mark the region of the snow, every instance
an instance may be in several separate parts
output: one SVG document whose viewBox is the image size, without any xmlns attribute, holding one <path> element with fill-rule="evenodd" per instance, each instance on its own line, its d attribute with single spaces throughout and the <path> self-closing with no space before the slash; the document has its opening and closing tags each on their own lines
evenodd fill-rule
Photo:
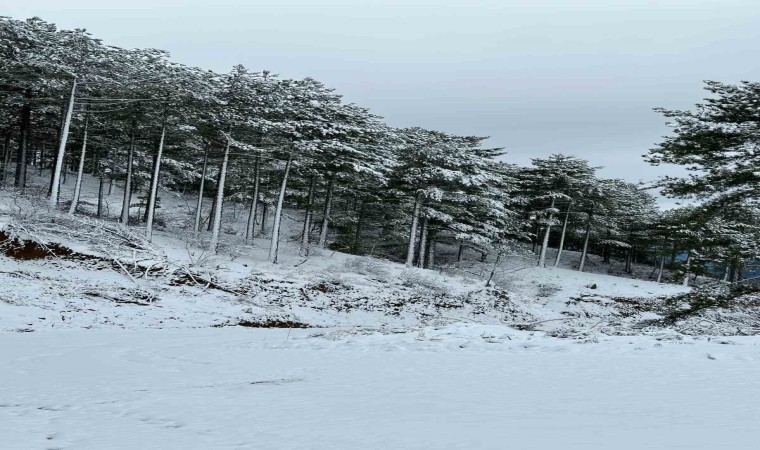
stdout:
<svg viewBox="0 0 760 450">
<path fill-rule="evenodd" d="M 519 255 L 510 256 L 498 266 L 491 289 L 484 285 L 494 263 L 467 258 L 462 268 L 416 269 L 379 259 L 313 249 L 309 258 L 299 257 L 300 215 L 286 211 L 278 265 L 267 263 L 269 240 L 262 236 L 243 246 L 241 236 L 222 234 L 219 256 L 202 251 L 198 241 L 175 230 L 155 230 L 151 247 L 140 249 L 93 246 L 61 215 L 56 220 L 57 233 L 45 227 L 37 237 L 104 260 L 53 258 L 20 260 L 0 255 L 0 447 L 14 449 L 474 449 L 747 449 L 758 440 L 760 347 L 758 337 L 687 336 L 672 327 L 639 327 L 642 321 L 659 317 L 655 309 L 634 308 L 617 297 L 655 306 L 666 296 L 690 291 L 681 285 L 645 281 L 652 267 L 634 264 L 633 274 L 621 276 L 620 264 L 607 265 L 594 255 L 587 261 L 590 273 L 573 271 L 580 254 L 566 249 L 561 267 L 541 269 Z M 169 223 L 187 222 L 194 199 L 163 194 L 159 215 Z M 166 272 L 128 278 L 109 258 L 167 267 Z M 229 288 L 229 292 L 197 283 L 174 283 L 176 273 L 191 269 Z M 45 215 L 42 209 L 21 218 L 11 213 L 15 205 L 0 205 L 0 228 Z M 271 320 L 304 323 L 312 328 L 275 329 L 235 326 Z M 225 209 L 225 225 L 244 231 L 246 214 L 235 216 Z M 91 204 L 98 184 L 85 175 L 81 196 Z M 456 254 L 456 249 L 439 246 L 440 253 Z M 118 185 L 110 198 L 121 199 Z M 90 221 L 88 227 L 111 226 Z"/>
<path fill-rule="evenodd" d="M 70 330 L 51 333 L 4 334 L 0 357 L 0 430 L 5 448 L 42 449 L 131 449 L 135 448 L 190 449 L 500 449 L 507 448 L 532 449 L 748 449 L 760 436 L 757 426 L 760 399 L 755 376 L 760 367 L 760 354 L 756 340 L 738 338 L 720 342 L 703 338 L 659 342 L 652 338 L 608 338 L 596 344 L 581 344 L 498 327 L 459 324 L 395 334 L 357 333 L 350 329 L 326 330 L 269 330 L 238 328 L 179 330 Z"/>
</svg>

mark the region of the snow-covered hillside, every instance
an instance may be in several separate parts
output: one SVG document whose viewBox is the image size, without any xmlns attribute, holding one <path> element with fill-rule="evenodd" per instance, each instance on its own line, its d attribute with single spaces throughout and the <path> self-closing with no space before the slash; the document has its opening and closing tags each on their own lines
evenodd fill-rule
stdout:
<svg viewBox="0 0 760 450">
<path fill-rule="evenodd" d="M 48 211 L 46 204 L 30 196 L 5 197 L 2 204 L 5 215 L 0 218 L 5 227 L 28 239 L 60 244 L 78 254 L 63 257 L 26 259 L 0 257 L 0 276 L 7 288 L 2 294 L 0 328 L 8 330 L 32 330 L 67 327 L 173 328 L 234 324 L 241 321 L 278 320 L 321 326 L 348 324 L 373 327 L 464 320 L 492 323 L 525 324 L 549 320 L 544 327 L 556 328 L 556 319 L 569 316 L 581 319 L 584 308 L 565 304 L 572 298 L 593 294 L 602 297 L 656 297 L 684 291 L 680 286 L 569 270 L 579 257 L 569 250 L 560 269 L 538 269 L 533 261 L 517 256 L 508 258 L 495 267 L 494 286 L 486 290 L 485 281 L 494 267 L 492 259 L 482 263 L 473 254 L 459 267 L 444 264 L 439 270 L 412 269 L 381 259 L 314 249 L 308 258 L 299 255 L 300 216 L 295 212 L 284 215 L 278 265 L 267 262 L 270 238 L 262 235 L 246 243 L 239 234 L 223 234 L 219 255 L 204 250 L 205 239 L 184 231 L 191 214 L 192 197 L 162 192 L 160 216 L 166 227 L 155 233 L 151 244 L 142 239 L 140 227 L 125 228 L 112 222 Z M 91 209 L 97 198 L 98 180 L 85 174 L 81 196 L 83 210 Z M 231 230 L 244 229 L 246 217 L 236 207 L 225 208 L 225 226 Z M 115 183 L 110 196 L 106 196 L 105 216 L 113 218 L 117 216 L 108 199 L 118 200 L 124 195 L 120 185 Z M 589 271 L 605 272 L 614 269 L 593 256 L 586 266 Z M 33 181 L 43 187 L 48 175 L 37 175 Z M 63 188 L 61 201 L 65 204 L 72 191 Z M 650 268 L 635 268 L 640 277 Z M 203 216 L 210 215 L 210 201 Z"/>
<path fill-rule="evenodd" d="M 6 205 L 5 226 L 8 234 L 45 244 L 61 245 L 63 253 L 54 258 L 47 254 L 0 256 L 0 276 L 6 288 L 2 294 L 0 329 L 30 331 L 65 328 L 184 328 L 279 322 L 313 326 L 401 327 L 464 321 L 525 327 L 557 333 L 584 334 L 587 327 L 615 334 L 632 334 L 630 327 L 652 315 L 642 311 L 620 310 L 614 298 L 638 298 L 647 301 L 688 290 L 678 285 L 571 270 L 575 252 L 568 252 L 564 267 L 540 269 L 522 256 L 509 257 L 497 264 L 491 259 L 481 263 L 475 254 L 461 265 L 443 264 L 437 271 L 412 268 L 377 258 L 314 249 L 309 257 L 299 256 L 299 244 L 287 238 L 299 234 L 299 217 L 286 215 L 278 265 L 266 261 L 270 241 L 265 235 L 246 243 L 239 235 L 225 235 L 218 255 L 204 249 L 204 240 L 181 231 L 182 218 L 189 216 L 184 204 L 187 199 L 165 193 L 162 217 L 177 219 L 164 230 L 155 233 L 151 244 L 144 240 L 138 227 L 128 229 L 112 222 L 53 212 L 23 196 Z M 240 227 L 246 218 L 229 212 L 225 219 L 231 228 Z M 589 260 L 588 270 L 611 271 L 610 266 Z M 83 200 L 94 194 L 93 179 L 84 183 Z M 34 214 L 19 214 L 13 211 L 20 202 Z M 492 285 L 486 288 L 486 280 L 495 268 Z M 634 274 L 642 275 L 650 269 L 636 267 Z M 121 192 L 116 185 L 112 195 L 117 198 Z"/>
<path fill-rule="evenodd" d="M 411 269 L 382 259 L 316 250 L 307 258 L 299 256 L 297 243 L 287 238 L 298 234 L 298 216 L 287 215 L 278 265 L 266 262 L 269 240 L 263 236 L 246 245 L 238 235 L 225 235 L 218 256 L 203 250 L 203 241 L 181 231 L 186 199 L 167 194 L 162 199 L 168 225 L 146 243 L 139 227 L 125 228 L 113 222 L 53 212 L 23 196 L 3 204 L 4 255 L 0 256 L 0 431 L 4 448 L 21 449 L 181 449 L 502 449 L 639 449 L 643 448 L 744 449 L 760 436 L 754 424 L 760 412 L 754 375 L 760 368 L 760 342 L 754 337 L 714 337 L 716 328 L 656 324 L 666 310 L 663 297 L 690 291 L 683 286 L 609 275 L 616 269 L 593 257 L 587 273 L 571 269 L 577 255 L 569 251 L 563 267 L 541 269 L 521 256 L 482 262 L 473 254 L 460 267 L 443 263 L 438 270 Z M 646 278 L 651 267 L 634 265 L 633 275 Z M 244 218 L 227 213 L 230 228 L 239 227 Z M 25 237 L 31 243 L 23 247 L 12 238 Z M 87 182 L 84 198 L 92 194 L 92 182 Z M 495 266 L 492 286 L 485 282 Z"/>
</svg>

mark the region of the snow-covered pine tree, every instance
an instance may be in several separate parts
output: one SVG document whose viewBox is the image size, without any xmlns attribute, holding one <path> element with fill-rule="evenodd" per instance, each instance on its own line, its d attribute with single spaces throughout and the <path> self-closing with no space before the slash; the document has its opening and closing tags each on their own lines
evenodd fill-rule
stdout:
<svg viewBox="0 0 760 450">
<path fill-rule="evenodd" d="M 530 204 L 534 209 L 531 215 L 536 217 L 537 229 L 543 232 L 539 254 L 538 265 L 543 268 L 546 264 L 546 255 L 552 227 L 560 224 L 556 217 L 560 212 L 560 204 L 564 205 L 566 213 L 573 201 L 579 201 L 586 189 L 586 185 L 594 178 L 595 168 L 590 166 L 587 160 L 561 154 L 555 154 L 545 158 L 532 158 L 532 166 L 526 169 L 520 174 L 521 188 L 521 194 L 527 198 L 532 199 Z M 560 241 L 563 247 L 566 229 L 563 225 Z M 556 267 L 561 257 L 561 247 L 554 262 Z M 568 212 L 563 223 L 567 221 L 569 214 Z"/>
</svg>

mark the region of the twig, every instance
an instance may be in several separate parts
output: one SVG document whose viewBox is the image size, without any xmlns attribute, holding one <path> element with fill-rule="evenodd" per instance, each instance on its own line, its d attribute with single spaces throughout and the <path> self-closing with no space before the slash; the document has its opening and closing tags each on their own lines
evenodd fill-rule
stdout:
<svg viewBox="0 0 760 450">
<path fill-rule="evenodd" d="M 113 259 L 130 279 L 134 283 L 139 286 L 139 284 L 136 280 L 123 265 L 119 260 L 118 258 Z"/>
</svg>

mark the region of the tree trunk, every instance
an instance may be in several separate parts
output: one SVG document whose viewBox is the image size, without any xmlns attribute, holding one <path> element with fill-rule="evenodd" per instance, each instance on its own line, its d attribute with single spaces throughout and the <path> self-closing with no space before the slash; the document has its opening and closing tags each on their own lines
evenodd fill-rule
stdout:
<svg viewBox="0 0 760 450">
<path fill-rule="evenodd" d="M 688 287 L 689 283 L 690 268 L 691 250 L 688 250 L 687 253 L 684 270 L 684 278 L 682 283 L 684 287 L 685 286 Z"/>
<path fill-rule="evenodd" d="M 488 279 L 486 283 L 486 287 L 490 287 L 494 276 L 500 262 L 501 258 L 501 254 L 497 254 L 496 258 Z"/>
<path fill-rule="evenodd" d="M 420 210 L 422 197 L 422 193 L 418 193 L 415 198 L 415 199 L 412 217 L 412 221 L 408 246 L 407 256 L 405 265 L 408 267 L 412 267 L 412 263 L 413 264 L 416 246 L 416 236 Z"/>
<path fill-rule="evenodd" d="M 565 217 L 563 224 L 560 241 L 557 254 L 554 263 L 554 267 L 559 267 L 559 265 L 564 247 L 565 238 L 566 236 L 566 232 L 572 205 L 572 200 L 570 200 L 567 209 Z"/>
<path fill-rule="evenodd" d="M 246 240 L 251 240 L 255 234 L 255 227 L 257 212 L 259 192 L 260 182 L 259 180 L 260 176 L 260 159 L 258 155 L 255 160 L 254 171 L 254 189 L 246 229 Z"/>
<path fill-rule="evenodd" d="M 39 155 L 38 170 L 38 176 L 41 177 L 42 175 L 44 166 L 45 148 L 46 147 L 44 143 L 41 143 Z"/>
<path fill-rule="evenodd" d="M 5 187 L 7 176 L 7 171 L 10 161 L 11 151 L 10 147 L 10 143 L 11 135 L 9 130 L 4 137 L 4 142 L 3 147 L 4 149 L 3 154 L 2 163 L 0 167 L 0 187 Z"/>
<path fill-rule="evenodd" d="M 202 213 L 202 207 L 205 183 L 207 169 L 209 149 L 210 149 L 210 144 L 206 144 L 204 151 L 204 157 L 197 203 L 193 230 L 196 234 L 199 232 L 200 228 Z"/>
<path fill-rule="evenodd" d="M 221 170 L 217 173 L 216 184 L 216 190 L 212 202 L 211 209 L 208 221 L 207 231 L 211 232 L 213 228 L 213 218 L 216 212 L 217 204 L 217 197 L 216 193 L 219 189 L 221 178 Z"/>
<path fill-rule="evenodd" d="M 148 215 L 150 203 L 150 191 L 152 184 L 153 178 L 153 174 L 158 163 L 158 155 L 155 151 L 152 156 L 152 161 L 150 173 L 150 178 L 147 190 L 144 197 L 145 209 L 142 213 L 142 221 L 147 223 L 148 219 Z M 142 203 L 140 207 L 142 209 Z"/>
<path fill-rule="evenodd" d="M 309 252 L 309 243 L 313 210 L 312 201 L 313 203 L 313 194 L 315 183 L 315 178 L 312 174 L 310 181 L 307 199 L 306 210 L 301 240 L 300 255 L 308 256 Z"/>
<path fill-rule="evenodd" d="M 102 175 L 102 173 L 99 178 L 98 200 L 97 207 L 97 217 L 102 217 L 103 192 L 104 190 L 104 179 Z"/>
<path fill-rule="evenodd" d="M 360 241 L 365 217 L 365 213 L 366 203 L 362 200 L 360 207 L 359 205 L 358 215 L 353 241 L 351 246 L 354 253 L 359 253 Z"/>
<path fill-rule="evenodd" d="M 582 253 L 578 270 L 579 272 L 583 272 L 585 265 L 586 260 L 588 251 L 588 247 L 591 229 L 592 214 L 589 212 L 586 228 Z"/>
<path fill-rule="evenodd" d="M 100 150 L 96 147 L 94 151 L 92 153 L 91 161 L 90 174 L 94 176 L 96 175 L 97 171 L 97 165 L 99 158 Z"/>
<path fill-rule="evenodd" d="M 290 167 L 292 162 L 292 153 L 288 155 L 288 157 L 282 183 L 278 198 L 278 202 L 276 207 L 274 221 L 272 237 L 269 254 L 269 261 L 275 264 L 277 263 L 280 229 L 282 212 L 287 185 Z"/>
<path fill-rule="evenodd" d="M 161 131 L 161 135 L 155 161 L 147 207 L 146 237 L 149 243 L 152 239 L 153 226 L 159 178 L 161 159 L 165 140 L 166 124 L 164 124 Z"/>
<path fill-rule="evenodd" d="M 26 188 L 28 167 L 30 160 L 29 156 L 30 152 L 30 145 L 31 123 L 31 110 L 29 110 L 26 117 L 27 123 L 23 135 L 21 136 L 23 149 L 22 154 L 22 161 L 21 168 L 22 166 L 20 185 L 23 191 Z"/>
<path fill-rule="evenodd" d="M 29 129 L 31 125 L 31 109 L 28 104 L 24 104 L 22 108 L 20 124 L 19 143 L 17 152 L 15 172 L 14 186 L 20 188 L 24 188 L 26 184 L 26 177 L 27 173 L 26 168 L 29 149 Z"/>
<path fill-rule="evenodd" d="M 53 183 L 55 176 L 54 168 L 55 164 L 55 153 L 51 158 L 50 173 L 49 177 L 50 176 L 48 192 L 48 196 L 52 195 L 52 189 Z M 55 151 L 55 148 L 52 150 Z"/>
<path fill-rule="evenodd" d="M 224 187 L 231 143 L 230 139 L 227 138 L 222 164 L 220 171 L 215 203 L 214 217 L 213 222 L 212 234 L 209 246 L 210 250 L 216 254 L 220 232 L 224 194 Z"/>
<path fill-rule="evenodd" d="M 260 228 L 262 236 L 266 236 L 267 231 L 266 229 L 268 214 L 268 204 L 264 202 L 262 206 L 262 211 L 261 228 Z"/>
<path fill-rule="evenodd" d="M 34 148 L 31 143 L 31 141 L 29 144 L 30 154 L 27 159 L 28 161 L 28 165 L 30 165 L 35 168 L 37 167 L 38 163 L 38 147 L 34 146 Z"/>
<path fill-rule="evenodd" d="M 88 133 L 89 117 L 86 117 L 84 127 L 82 146 L 77 174 L 72 201 L 68 213 L 73 215 L 76 211 L 80 196 L 86 152 Z"/>
<path fill-rule="evenodd" d="M 660 262 L 659 269 L 657 279 L 657 283 L 661 283 L 662 278 L 664 269 L 665 257 L 664 253 L 660 258 Z"/>
<path fill-rule="evenodd" d="M 75 77 L 72 83 L 72 86 L 69 102 L 61 134 L 60 143 L 55 165 L 53 169 L 53 179 L 51 193 L 49 201 L 51 207 L 56 209 L 57 205 L 60 188 L 59 184 L 60 180 L 60 172 L 63 167 L 63 164 L 67 140 L 73 113 L 74 101 L 77 85 Z"/>
<path fill-rule="evenodd" d="M 8 148 L 8 141 L 6 140 L 9 134 L 7 133 L 6 133 L 3 138 L 3 144 L 2 151 L 0 154 L 0 165 L 3 165 L 5 160 L 6 152 Z M 2 174 L 0 174 L 0 179 L 2 176 Z"/>
<path fill-rule="evenodd" d="M 129 225 L 129 212 L 131 203 L 132 189 L 132 179 L 133 165 L 135 141 L 135 131 L 136 126 L 134 122 L 133 123 L 129 149 L 127 159 L 127 168 L 124 191 L 121 215 L 120 220 L 122 224 Z"/>
<path fill-rule="evenodd" d="M 59 145 L 62 135 L 63 128 L 66 121 L 66 113 L 68 106 L 68 99 L 63 98 L 60 105 L 60 119 L 59 123 L 56 127 L 56 145 Z M 53 186 L 53 182 L 55 178 L 55 173 L 54 169 L 56 161 L 57 155 L 54 147 L 53 151 L 53 155 L 51 156 L 50 169 L 50 178 L 48 192 L 48 196 L 52 196 Z"/>
<path fill-rule="evenodd" d="M 545 267 L 546 259 L 546 254 L 550 235 L 551 227 L 551 223 L 553 219 L 553 212 L 550 212 L 546 227 L 539 258 L 539 267 Z M 549 208 L 553 210 L 555 204 L 555 200 L 553 197 Z"/>
<path fill-rule="evenodd" d="M 460 267 L 463 259 L 464 251 L 464 245 L 460 243 L 457 256 L 457 267 Z"/>
<path fill-rule="evenodd" d="M 22 189 L 25 189 L 27 180 L 28 170 L 29 165 L 33 162 L 35 156 L 34 151 L 31 147 L 29 133 L 27 130 L 26 143 L 26 150 L 24 153 L 24 161 L 22 173 L 22 181 L 21 185 Z"/>
<path fill-rule="evenodd" d="M 624 271 L 629 274 L 633 273 L 632 272 L 632 263 L 634 248 L 632 245 L 628 250 L 625 267 Z"/>
<path fill-rule="evenodd" d="M 653 269 L 647 279 L 650 279 L 654 276 L 657 271 L 658 263 L 658 258 L 659 257 L 655 256 L 654 265 L 653 264 Z"/>
<path fill-rule="evenodd" d="M 421 220 L 422 224 L 418 256 L 418 267 L 425 268 L 425 265 L 427 249 L 426 250 L 428 235 L 428 220 L 425 216 Z"/>
<path fill-rule="evenodd" d="M 61 184 L 65 185 L 67 181 L 67 175 L 69 171 L 69 165 L 70 155 L 66 154 L 64 157 L 64 162 L 61 175 L 62 179 Z M 60 190 L 59 192 L 59 197 L 60 195 Z"/>
<path fill-rule="evenodd" d="M 436 241 L 432 235 L 427 247 L 426 268 L 434 269 L 434 262 L 436 246 Z"/>
<path fill-rule="evenodd" d="M 321 228 L 320 233 L 318 244 L 319 248 L 324 248 L 326 241 L 328 230 L 332 204 L 334 184 L 334 180 L 330 179 L 328 182 L 325 205 L 324 211 L 324 215 Z"/>
</svg>

